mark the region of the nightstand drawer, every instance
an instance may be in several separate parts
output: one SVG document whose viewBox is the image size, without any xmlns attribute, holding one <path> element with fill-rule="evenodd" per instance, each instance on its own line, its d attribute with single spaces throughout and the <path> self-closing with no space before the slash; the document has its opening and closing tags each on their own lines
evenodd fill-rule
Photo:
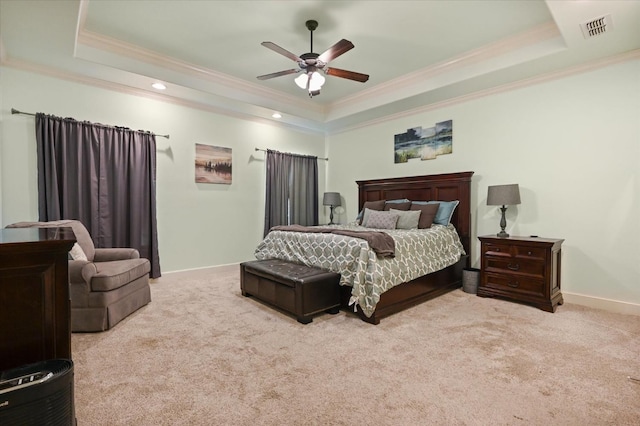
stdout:
<svg viewBox="0 0 640 426">
<path fill-rule="evenodd" d="M 488 272 L 504 273 L 511 274 L 524 274 L 542 278 L 545 276 L 545 263 L 540 260 L 532 260 L 523 258 L 509 257 L 500 257 L 488 255 L 485 258 L 485 267 Z"/>
<path fill-rule="evenodd" d="M 488 243 L 486 244 L 482 244 L 482 255 L 495 256 L 512 256 L 511 250 L 511 246 L 507 244 L 502 244 Z"/>
<path fill-rule="evenodd" d="M 527 246 L 512 246 L 514 253 L 515 257 L 530 259 L 534 259 L 539 261 L 544 262 L 547 251 L 546 249 L 542 248 Z"/>
<path fill-rule="evenodd" d="M 544 262 L 547 251 L 544 248 L 528 246 L 522 246 L 506 244 L 500 244 L 488 243 L 483 245 L 482 255 L 502 257 L 516 257 L 537 260 Z"/>
<path fill-rule="evenodd" d="M 481 297 L 499 297 L 532 304 L 546 311 L 554 312 L 559 304 L 563 303 L 560 283 L 561 273 L 561 253 L 563 239 L 513 236 L 505 238 L 494 236 L 482 236 L 478 237 L 481 242 L 481 278 L 477 290 L 477 295 Z"/>
<path fill-rule="evenodd" d="M 514 292 L 525 293 L 529 293 L 537 295 L 544 295 L 544 281 L 517 275 L 487 273 L 483 285 L 495 289 L 508 291 L 510 293 Z"/>
</svg>

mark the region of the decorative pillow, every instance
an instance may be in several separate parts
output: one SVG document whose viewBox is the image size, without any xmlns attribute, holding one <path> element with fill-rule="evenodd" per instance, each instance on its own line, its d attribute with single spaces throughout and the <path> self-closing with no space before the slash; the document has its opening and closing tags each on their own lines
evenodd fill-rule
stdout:
<svg viewBox="0 0 640 426">
<path fill-rule="evenodd" d="M 396 229 L 417 229 L 419 226 L 419 222 L 421 214 L 421 210 L 408 211 L 404 211 L 393 209 L 388 210 L 392 213 L 398 214 L 398 220 L 396 224 Z"/>
<path fill-rule="evenodd" d="M 69 252 L 71 259 L 76 260 L 82 260 L 86 261 L 88 260 L 86 255 L 83 250 L 77 242 L 74 244 Z"/>
<path fill-rule="evenodd" d="M 366 222 L 364 222 L 364 226 L 369 228 L 388 229 L 395 229 L 399 217 L 396 213 L 381 211 L 376 211 L 370 210 Z"/>
<path fill-rule="evenodd" d="M 356 218 L 356 222 L 363 223 L 364 223 L 364 215 L 365 211 L 367 208 L 371 210 L 382 211 L 384 208 L 386 200 L 381 200 L 377 201 L 368 201 L 364 203 L 363 208 L 360 212 Z"/>
<path fill-rule="evenodd" d="M 435 218 L 439 208 L 439 203 L 423 204 L 418 204 L 414 201 L 411 206 L 411 210 L 416 211 L 416 210 L 421 212 L 419 220 L 418 228 L 423 229 L 430 228 Z"/>
<path fill-rule="evenodd" d="M 384 208 L 385 211 L 389 211 L 390 209 L 394 209 L 404 211 L 409 210 L 409 209 L 411 205 L 411 201 L 405 198 L 406 199 L 388 200 L 386 202 Z"/>
<path fill-rule="evenodd" d="M 445 226 L 449 224 L 452 216 L 455 209 L 459 203 L 458 199 L 453 201 L 426 201 L 428 202 L 420 201 L 414 201 L 413 204 L 423 205 L 426 204 L 434 204 L 439 203 L 440 205 L 437 213 L 433 223 L 440 224 Z"/>
</svg>

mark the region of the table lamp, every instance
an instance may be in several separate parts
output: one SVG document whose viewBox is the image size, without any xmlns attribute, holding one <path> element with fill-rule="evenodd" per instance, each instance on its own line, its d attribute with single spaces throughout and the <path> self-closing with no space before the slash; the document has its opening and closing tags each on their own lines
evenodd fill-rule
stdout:
<svg viewBox="0 0 640 426">
<path fill-rule="evenodd" d="M 501 230 L 496 236 L 503 238 L 509 237 L 509 234 L 505 232 L 506 222 L 505 214 L 508 205 L 516 205 L 521 203 L 519 188 L 519 184 L 509 184 L 505 185 L 488 186 L 487 205 L 501 205 L 501 210 L 502 214 L 500 224 Z"/>
<path fill-rule="evenodd" d="M 341 200 L 340 193 L 336 192 L 325 192 L 323 198 L 323 205 L 330 206 L 330 221 L 329 225 L 333 225 L 333 211 L 335 207 L 341 205 Z"/>
</svg>

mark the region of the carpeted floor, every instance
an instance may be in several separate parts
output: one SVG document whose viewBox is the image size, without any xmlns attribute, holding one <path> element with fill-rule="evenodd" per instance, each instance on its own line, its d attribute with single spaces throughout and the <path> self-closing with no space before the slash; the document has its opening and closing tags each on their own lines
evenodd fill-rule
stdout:
<svg viewBox="0 0 640 426">
<path fill-rule="evenodd" d="M 75 395 L 78 425 L 545 425 L 640 425 L 640 384 L 628 378 L 640 378 L 640 318 L 566 304 L 552 314 L 525 305 L 478 297 L 458 290 L 385 319 L 375 327 L 347 313 L 317 316 L 310 325 L 299 324 L 295 319 L 240 294 L 238 266 L 169 274 L 152 283 L 152 302 L 107 332 L 72 335 L 72 354 L 75 364 Z"/>
</svg>

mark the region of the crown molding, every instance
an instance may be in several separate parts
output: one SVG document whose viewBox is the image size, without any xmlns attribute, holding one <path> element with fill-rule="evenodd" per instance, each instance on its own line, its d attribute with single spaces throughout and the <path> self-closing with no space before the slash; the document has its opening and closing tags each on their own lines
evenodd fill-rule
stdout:
<svg viewBox="0 0 640 426">
<path fill-rule="evenodd" d="M 475 92 L 420 107 L 405 110 L 370 120 L 364 120 L 352 125 L 346 125 L 331 129 L 331 122 L 313 124 L 309 122 L 294 123 L 277 120 L 271 120 L 248 113 L 244 113 L 199 102 L 185 99 L 104 80 L 80 75 L 50 67 L 0 55 L 0 65 L 74 82 L 115 91 L 127 94 L 144 97 L 222 115 L 229 116 L 244 120 L 285 128 L 307 134 L 330 136 L 419 114 L 463 103 L 490 96 L 592 71 L 621 63 L 640 59 L 640 48 L 631 51 L 557 71 Z M 0 50 L 2 46 L 0 38 Z"/>
<path fill-rule="evenodd" d="M 369 120 L 359 122 L 353 125 L 345 126 L 331 130 L 326 131 L 327 136 L 339 134 L 412 116 L 431 111 L 436 110 L 498 94 L 528 87 L 592 71 L 625 62 L 636 60 L 640 60 L 640 49 L 636 49 L 631 51 L 583 64 L 525 79 L 487 89 L 481 90 L 465 95 L 456 97 L 420 107 L 404 110 L 400 112 Z"/>
<path fill-rule="evenodd" d="M 68 72 L 63 70 L 9 57 L 5 57 L 0 63 L 0 66 L 12 68 L 72 82 L 109 90 L 121 93 L 165 102 L 244 120 L 293 130 L 304 134 L 319 135 L 326 135 L 322 125 L 308 120 L 291 121 L 273 120 L 253 114 L 230 109 L 169 95 L 109 81 Z M 268 113 L 270 109 L 264 111 Z"/>
<path fill-rule="evenodd" d="M 374 99 L 386 94 L 391 94 L 400 90 L 421 85 L 439 75 L 482 62 L 497 58 L 511 52 L 561 36 L 557 26 L 553 22 L 549 22 L 518 34 L 461 54 L 452 58 L 422 69 L 407 74 L 387 82 L 376 85 L 350 96 L 341 99 L 329 105 L 327 110 L 334 110 L 352 107 L 360 103 L 371 103 Z"/>
<path fill-rule="evenodd" d="M 301 101 L 299 97 L 295 97 L 257 84 L 250 83 L 244 80 L 207 68 L 197 66 L 193 64 L 160 54 L 150 50 L 80 28 L 77 33 L 76 44 L 82 45 L 139 61 L 158 67 L 171 70 L 222 86 L 235 92 L 245 94 L 253 98 L 267 99 L 284 104 L 291 105 L 296 109 L 303 109 L 325 117 L 325 108 L 317 104 L 311 104 Z M 245 100 L 238 97 L 237 100 Z"/>
</svg>

